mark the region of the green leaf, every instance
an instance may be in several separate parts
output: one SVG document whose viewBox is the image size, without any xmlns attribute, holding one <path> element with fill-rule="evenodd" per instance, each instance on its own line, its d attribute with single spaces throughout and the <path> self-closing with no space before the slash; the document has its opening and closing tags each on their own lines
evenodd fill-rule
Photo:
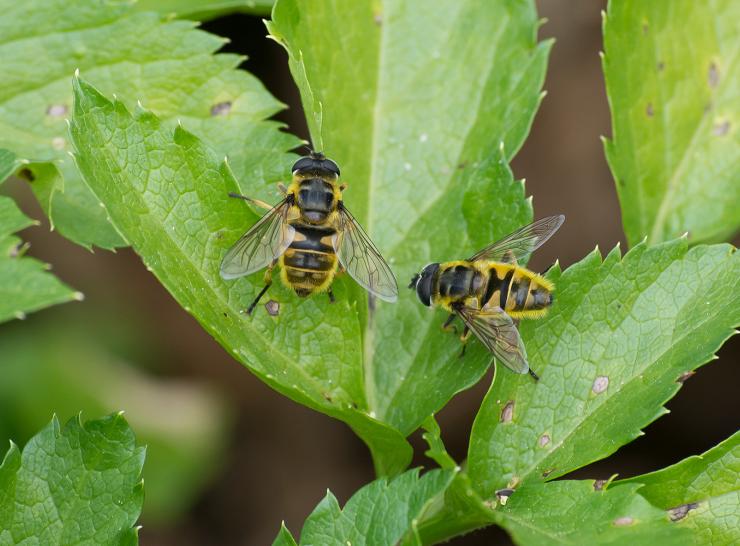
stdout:
<svg viewBox="0 0 740 546">
<path fill-rule="evenodd" d="M 75 108 L 71 128 L 78 167 L 116 226 L 170 293 L 232 354 L 269 385 L 298 402 L 342 420 L 370 445 L 381 473 L 398 473 L 408 464 L 412 448 L 398 432 L 369 416 L 362 381 L 359 321 L 341 283 L 336 284 L 337 303 L 331 305 L 325 297 L 302 299 L 276 283 L 269 296 L 280 305 L 277 318 L 260 311 L 249 317 L 243 312 L 263 283 L 261 273 L 257 282 L 244 279 L 226 283 L 219 277 L 219 264 L 226 250 L 257 218 L 241 200 L 230 199 L 227 192 L 239 190 L 226 163 L 218 159 L 202 142 L 179 126 L 173 131 L 151 113 L 140 109 L 132 116 L 120 101 L 110 102 L 88 84 L 75 80 Z"/>
<path fill-rule="evenodd" d="M 522 381 L 514 374 L 498 372 L 473 425 L 467 469 L 479 495 L 490 499 L 498 489 L 555 478 L 610 454 L 640 434 L 640 429 L 668 411 L 662 405 L 677 392 L 686 373 L 707 362 L 740 322 L 740 257 L 730 245 L 698 246 L 689 250 L 685 237 L 650 248 L 640 243 L 621 259 L 618 247 L 603 260 L 597 250 L 562 273 L 554 266 L 547 275 L 556 284 L 555 303 L 549 315 L 540 321 L 523 321 L 520 327 L 532 368 L 541 375 L 540 382 Z"/>
<path fill-rule="evenodd" d="M 740 134 L 740 102 L 736 97 L 740 83 L 740 3 L 733 0 L 650 2 L 638 0 L 610 0 L 604 20 L 604 55 L 603 66 L 612 115 L 613 139 L 605 144 L 606 155 L 615 179 L 621 204 L 624 229 L 632 246 L 647 236 L 650 243 L 665 241 L 688 231 L 692 242 L 728 239 L 740 226 Z"/>
<path fill-rule="evenodd" d="M 272 546 L 297 546 L 296 542 L 292 535 L 283 522 L 282 522 L 280 530 L 275 540 L 273 541 Z"/>
<path fill-rule="evenodd" d="M 497 520 L 512 536 L 518 545 L 583 545 L 587 544 L 610 545 L 668 545 L 675 546 L 696 544 L 689 533 L 672 524 L 664 511 L 651 505 L 636 492 L 640 487 L 636 485 L 602 489 L 593 480 L 581 481 L 560 481 L 544 484 L 525 485 L 515 491 L 506 504 L 496 510 Z"/>
<path fill-rule="evenodd" d="M 340 10 L 330 1 L 278 0 L 268 30 L 288 51 L 291 71 L 299 87 L 314 145 L 338 162 L 348 186 L 344 199 L 391 265 L 402 286 L 427 262 L 466 257 L 496 238 L 531 220 L 531 204 L 525 199 L 522 185 L 514 182 L 506 163 L 522 144 L 540 100 L 550 42 L 536 43 L 538 23 L 533 1 L 483 3 L 471 0 L 441 3 L 432 9 L 422 0 L 382 3 L 372 0 L 355 1 Z M 439 335 L 444 313 L 429 313 L 410 291 L 404 290 L 397 305 L 378 304 L 373 313 L 363 314 L 364 376 L 369 409 L 380 419 L 408 435 L 456 393 L 474 384 L 484 372 L 491 358 L 480 349 L 461 362 L 456 357 L 460 346 L 454 336 Z"/>
<path fill-rule="evenodd" d="M 71 289 L 48 272 L 48 266 L 35 259 L 23 256 L 26 248 L 13 233 L 37 223 L 22 213 L 13 200 L 0 195 L 0 323 L 15 318 L 25 318 L 26 314 L 49 306 L 74 300 L 82 300 L 82 294 Z M 13 155 L 5 150 L 0 150 L 0 183 L 20 165 Z"/>
<path fill-rule="evenodd" d="M 452 470 L 457 468 L 457 464 L 454 460 L 448 453 L 441 437 L 441 430 L 433 415 L 424 420 L 423 427 L 425 431 L 422 436 L 430 448 L 425 453 L 425 455 L 435 461 L 442 469 Z"/>
<path fill-rule="evenodd" d="M 692 530 L 695 544 L 731 545 L 740 543 L 740 431 L 702 455 L 690 457 L 670 467 L 644 475 L 617 482 L 617 486 L 624 484 L 644 484 L 638 492 L 652 504 L 668 511 L 669 518 L 680 527 L 686 527 Z"/>
<path fill-rule="evenodd" d="M 444 491 L 454 476 L 454 471 L 434 470 L 419 477 L 419 469 L 412 469 L 391 480 L 384 478 L 375 481 L 356 492 L 342 509 L 330 491 L 308 517 L 302 529 L 299 543 L 303 545 L 342 546 L 350 545 L 394 546 L 406 535 L 414 538 L 416 531 L 416 520 L 421 517 L 434 497 Z M 273 544 L 292 544 L 289 542 L 279 542 Z"/>
<path fill-rule="evenodd" d="M 218 469 L 225 453 L 231 420 L 223 395 L 196 381 L 155 377 L 133 366 L 134 362 L 122 358 L 120 348 L 133 345 L 145 352 L 148 346 L 142 336 L 130 333 L 132 318 L 119 306 L 116 313 L 70 313 L 44 320 L 0 328 L 0 354 L 2 358 L 0 389 L 0 445 L 5 447 L 11 438 L 22 445 L 46 423 L 53 412 L 63 421 L 81 412 L 85 415 L 103 415 L 119 409 L 123 410 L 140 443 L 147 445 L 146 498 L 143 516 L 148 525 L 160 525 L 173 522 L 190 508 Z"/>
<path fill-rule="evenodd" d="M 138 0 L 134 6 L 137 11 L 156 11 L 164 15 L 172 14 L 178 17 L 203 21 L 226 15 L 235 12 L 260 15 L 269 15 L 273 5 L 273 0 L 142 0 Z"/>
<path fill-rule="evenodd" d="M 7 150 L 0 148 L 0 184 L 18 169 L 21 163 L 17 159 L 13 153 Z"/>
<path fill-rule="evenodd" d="M 144 496 L 141 475 L 145 452 L 144 447 L 136 447 L 133 433 L 123 417 L 119 414 L 82 424 L 79 418 L 71 419 L 62 430 L 56 418 L 27 444 L 22 452 L 12 443 L 0 467 L 0 544 L 56 544 L 111 545 L 137 544 L 136 531 L 132 529 L 140 512 Z"/>
<path fill-rule="evenodd" d="M 23 2 L 0 0 L 0 70 L 4 76 L 0 93 L 0 146 L 13 151 L 17 156 L 35 161 L 29 166 L 32 187 L 56 229 L 66 237 L 86 247 L 93 245 L 108 249 L 126 244 L 106 219 L 106 213 L 86 187 L 67 152 L 71 151 L 65 120 L 72 105 L 70 79 L 77 68 L 106 93 L 114 94 L 131 108 L 139 100 L 174 127 L 178 120 L 205 139 L 221 156 L 228 155 L 239 178 L 257 187 L 265 197 L 268 188 L 285 175 L 286 154 L 282 152 L 299 144 L 296 138 L 278 131 L 279 123 L 262 121 L 282 108 L 253 76 L 235 68 L 243 59 L 235 54 L 212 54 L 224 44 L 224 39 L 198 30 L 191 21 L 171 20 L 154 13 L 135 13 L 129 3 L 94 0 L 34 0 Z"/>
</svg>

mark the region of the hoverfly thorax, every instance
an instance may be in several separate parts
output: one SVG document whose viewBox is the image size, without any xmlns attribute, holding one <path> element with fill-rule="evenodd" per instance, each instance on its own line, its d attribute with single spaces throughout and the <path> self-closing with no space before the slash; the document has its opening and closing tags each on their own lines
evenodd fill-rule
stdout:
<svg viewBox="0 0 740 546">
<path fill-rule="evenodd" d="M 415 288 L 419 300 L 426 306 L 430 306 L 431 304 L 435 281 L 435 276 L 437 275 L 440 265 L 439 263 L 431 263 L 424 267 L 420 273 L 414 276 L 408 288 Z"/>
<path fill-rule="evenodd" d="M 301 211 L 303 217 L 308 223 L 315 224 L 320 224 L 325 222 L 329 214 L 333 211 L 336 206 L 336 200 L 333 186 L 322 178 L 316 177 L 301 180 L 298 186 L 296 203 Z"/>
</svg>

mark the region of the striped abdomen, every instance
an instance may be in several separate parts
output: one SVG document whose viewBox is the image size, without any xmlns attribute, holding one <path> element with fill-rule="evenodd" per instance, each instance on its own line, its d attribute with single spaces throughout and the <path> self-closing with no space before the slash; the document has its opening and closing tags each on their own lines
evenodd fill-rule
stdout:
<svg viewBox="0 0 740 546">
<path fill-rule="evenodd" d="M 298 223 L 294 225 L 295 235 L 292 243 L 280 258 L 281 272 L 281 278 L 284 284 L 294 290 L 298 296 L 305 297 L 314 292 L 326 290 L 330 285 L 334 277 L 337 265 L 337 258 L 332 245 L 332 237 L 335 232 L 331 227 L 311 226 Z"/>
<path fill-rule="evenodd" d="M 524 268 L 509 264 L 497 263 L 489 263 L 487 268 L 489 273 L 487 285 L 481 299 L 487 307 L 500 307 L 513 318 L 536 318 L 545 314 L 547 309 L 552 303 L 553 299 L 552 292 L 554 287 L 548 280 L 537 274 Z"/>
</svg>

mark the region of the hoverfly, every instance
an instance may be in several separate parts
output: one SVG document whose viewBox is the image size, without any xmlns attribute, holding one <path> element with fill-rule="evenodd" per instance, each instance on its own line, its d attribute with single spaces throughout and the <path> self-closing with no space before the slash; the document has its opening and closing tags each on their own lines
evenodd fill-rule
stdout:
<svg viewBox="0 0 740 546">
<path fill-rule="evenodd" d="M 462 356 L 471 331 L 493 354 L 497 360 L 516 373 L 529 373 L 537 380 L 539 376 L 529 368 L 525 348 L 513 320 L 543 317 L 553 302 L 553 284 L 544 277 L 516 264 L 526 258 L 549 239 L 561 226 L 566 217 L 559 215 L 541 219 L 484 248 L 466 260 L 429 264 L 412 278 L 409 288 L 415 288 L 419 300 L 426 306 L 437 305 L 451 312 L 442 329 L 449 330 L 454 319 L 459 316 L 464 323 Z"/>
<path fill-rule="evenodd" d="M 273 207 L 261 201 L 237 194 L 228 194 L 269 210 L 226 253 L 221 263 L 220 274 L 225 279 L 232 279 L 253 273 L 267 267 L 264 278 L 265 285 L 246 311 L 250 314 L 272 283 L 272 269 L 279 264 L 281 281 L 301 298 L 317 292 L 327 291 L 330 301 L 334 301 L 331 284 L 339 269 L 345 270 L 372 295 L 389 302 L 396 301 L 398 293 L 396 280 L 388 265 L 362 228 L 346 208 L 342 200 L 342 192 L 346 186 L 339 183 L 340 172 L 336 163 L 319 152 L 311 152 L 309 156 L 302 157 L 292 166 L 292 183 L 287 187 L 278 185 L 285 198 Z"/>
</svg>

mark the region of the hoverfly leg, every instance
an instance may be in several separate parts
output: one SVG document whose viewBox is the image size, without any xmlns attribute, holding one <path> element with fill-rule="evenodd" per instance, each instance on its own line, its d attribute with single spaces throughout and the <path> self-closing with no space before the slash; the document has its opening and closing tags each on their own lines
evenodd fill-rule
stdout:
<svg viewBox="0 0 740 546">
<path fill-rule="evenodd" d="M 267 210 L 271 210 L 273 207 L 265 202 L 257 199 L 252 198 L 233 192 L 229 192 L 229 197 L 242 199 L 254 205 Z"/>
<path fill-rule="evenodd" d="M 467 345 L 467 342 L 470 336 L 470 330 L 468 326 L 466 325 L 463 330 L 463 332 L 461 336 L 460 335 L 460 339 L 462 343 L 462 349 L 459 358 L 463 358 L 464 357 Z"/>
<path fill-rule="evenodd" d="M 450 313 L 448 317 L 441 327 L 443 331 L 451 331 L 455 332 L 456 335 L 457 333 L 457 329 L 452 323 L 457 315 L 453 313 Z"/>
<path fill-rule="evenodd" d="M 280 181 L 277 185 L 278 190 L 283 196 L 287 195 L 288 190 L 286 186 L 281 182 Z"/>
<path fill-rule="evenodd" d="M 272 283 L 272 278 L 271 274 L 275 263 L 274 261 L 268 268 L 265 273 L 265 285 L 247 309 L 246 314 L 251 315 L 254 309 L 259 302 L 262 297 L 267 291 L 270 287 Z"/>
<path fill-rule="evenodd" d="M 332 288 L 330 287 L 327 292 L 328 297 L 331 304 L 335 303 L 335 296 L 334 296 Z"/>
<path fill-rule="evenodd" d="M 531 375 L 535 381 L 539 381 L 539 377 L 531 368 L 528 370 L 529 374 L 530 375 Z"/>
</svg>

